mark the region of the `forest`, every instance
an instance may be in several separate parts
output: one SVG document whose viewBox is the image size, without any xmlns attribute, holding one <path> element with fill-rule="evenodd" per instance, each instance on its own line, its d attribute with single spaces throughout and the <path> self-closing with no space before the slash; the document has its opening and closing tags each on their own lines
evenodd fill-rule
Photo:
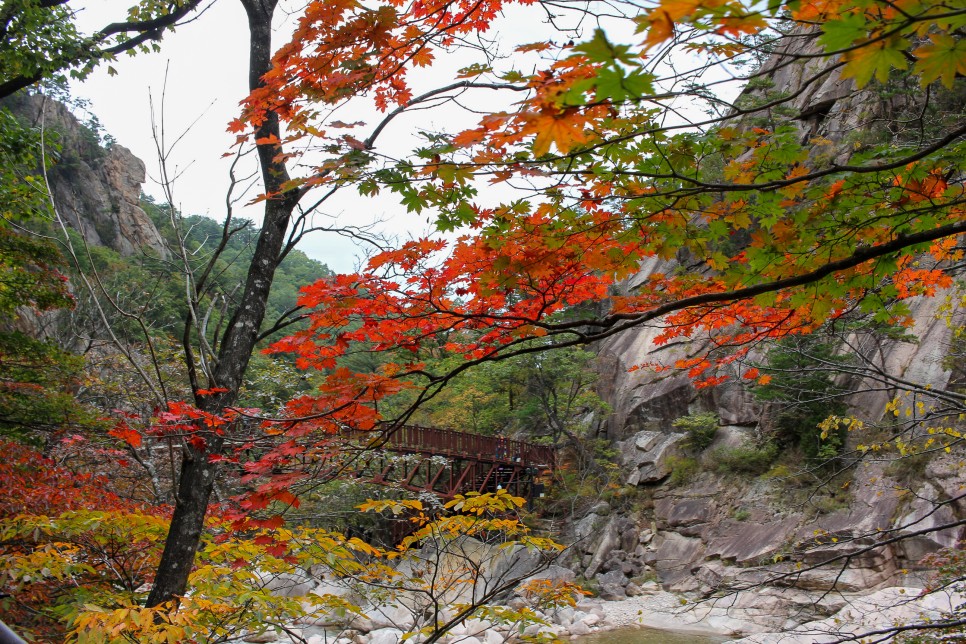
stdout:
<svg viewBox="0 0 966 644">
<path fill-rule="evenodd" d="M 966 419 L 966 293 L 964 289 L 966 4 L 959 0 L 629 1 L 389 0 L 385 2 L 238 0 L 247 28 L 246 95 L 231 119 L 223 213 L 201 217 L 173 195 L 182 172 L 170 156 L 185 140 L 153 122 L 155 196 L 141 193 L 146 165 L 114 139 L 80 97 L 86 82 L 124 57 L 155 57 L 172 35 L 204 24 L 213 1 L 145 0 L 103 15 L 75 0 L 3 0 L 0 11 L 0 436 L 0 620 L 27 642 L 449 642 L 558 641 L 628 624 L 701 628 L 749 642 L 956 642 L 966 638 L 964 423 Z M 355 271 L 334 271 L 306 251 L 319 234 L 359 250 Z M 395 235 L 357 215 L 385 204 Z"/>
</svg>

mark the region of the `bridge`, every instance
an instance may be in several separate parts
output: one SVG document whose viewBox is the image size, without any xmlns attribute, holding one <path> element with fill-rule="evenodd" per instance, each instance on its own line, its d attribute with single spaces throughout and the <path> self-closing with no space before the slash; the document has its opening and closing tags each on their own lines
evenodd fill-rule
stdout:
<svg viewBox="0 0 966 644">
<path fill-rule="evenodd" d="M 364 479 L 377 484 L 393 486 L 416 492 L 428 492 L 448 501 L 456 495 L 474 491 L 482 493 L 504 489 L 531 502 L 543 492 L 543 480 L 555 467 L 555 448 L 497 436 L 485 436 L 449 430 L 411 425 L 405 425 L 386 432 L 345 432 L 343 450 L 342 467 L 341 476 Z"/>
</svg>

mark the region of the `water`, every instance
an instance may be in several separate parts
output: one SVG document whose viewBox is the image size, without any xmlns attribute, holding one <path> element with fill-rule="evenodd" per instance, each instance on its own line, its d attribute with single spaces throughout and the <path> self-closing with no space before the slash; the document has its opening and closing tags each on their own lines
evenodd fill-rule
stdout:
<svg viewBox="0 0 966 644">
<path fill-rule="evenodd" d="M 686 634 L 647 628 L 623 628 L 617 630 L 607 631 L 579 638 L 575 641 L 580 644 L 717 644 L 728 641 L 726 637 L 708 635 Z"/>
</svg>

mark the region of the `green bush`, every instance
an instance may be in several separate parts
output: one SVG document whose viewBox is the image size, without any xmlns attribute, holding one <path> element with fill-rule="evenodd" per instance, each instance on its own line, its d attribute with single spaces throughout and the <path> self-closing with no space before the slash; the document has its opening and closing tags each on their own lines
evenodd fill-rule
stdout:
<svg viewBox="0 0 966 644">
<path fill-rule="evenodd" d="M 684 449 L 696 453 L 704 451 L 713 441 L 719 424 L 718 416 L 713 413 L 708 412 L 697 414 L 692 414 L 677 419 L 672 422 L 672 426 L 677 429 L 685 431 L 687 435 L 681 444 Z"/>
<path fill-rule="evenodd" d="M 715 449 L 708 455 L 708 459 L 713 465 L 715 470 L 720 473 L 746 474 L 759 475 L 769 471 L 779 452 L 778 447 L 773 443 L 769 442 L 761 446 L 745 445 L 734 447 L 723 447 Z"/>
<path fill-rule="evenodd" d="M 849 391 L 835 384 L 836 365 L 846 366 L 851 358 L 838 354 L 840 343 L 833 337 L 817 334 L 789 337 L 782 340 L 769 350 L 766 363 L 761 370 L 772 378 L 768 383 L 755 387 L 753 391 L 758 400 L 771 402 L 770 416 L 775 427 L 774 440 L 780 449 L 800 448 L 807 459 L 813 462 L 828 463 L 833 461 L 844 448 L 847 430 L 843 424 L 824 434 L 819 426 L 828 416 L 843 416 L 848 412 L 843 397 Z"/>
<path fill-rule="evenodd" d="M 896 479 L 902 483 L 907 485 L 920 481 L 924 478 L 926 468 L 933 455 L 928 452 L 919 452 L 917 453 L 911 453 L 898 457 L 887 465 L 884 471 L 886 475 Z"/>
<path fill-rule="evenodd" d="M 667 463 L 671 470 L 669 481 L 670 486 L 680 486 L 689 483 L 697 474 L 702 469 L 696 458 L 684 456 L 671 456 L 667 458 Z"/>
</svg>

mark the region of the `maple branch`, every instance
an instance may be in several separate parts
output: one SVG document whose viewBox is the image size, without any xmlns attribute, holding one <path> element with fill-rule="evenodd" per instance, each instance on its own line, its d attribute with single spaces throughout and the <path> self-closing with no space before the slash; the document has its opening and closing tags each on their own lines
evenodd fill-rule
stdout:
<svg viewBox="0 0 966 644">
<path fill-rule="evenodd" d="M 385 443 L 394 431 L 407 422 L 421 405 L 438 395 L 447 383 L 474 366 L 488 362 L 500 361 L 518 356 L 589 344 L 677 311 L 713 304 L 731 303 L 752 298 L 762 294 L 810 284 L 836 273 L 891 254 L 911 246 L 966 233 L 966 221 L 927 231 L 901 236 L 890 242 L 872 247 L 858 249 L 850 256 L 824 265 L 808 273 L 726 292 L 702 294 L 672 301 L 641 313 L 611 314 L 599 320 L 587 319 L 558 323 L 551 323 L 520 316 L 492 316 L 491 323 L 514 321 L 539 327 L 547 331 L 546 337 L 570 336 L 570 338 L 548 345 L 528 345 L 529 338 L 517 338 L 499 347 L 490 348 L 482 357 L 468 360 L 442 375 L 423 374 L 429 381 L 409 406 L 392 421 L 381 445 Z M 463 319 L 479 319 L 479 315 L 447 310 L 447 315 Z M 399 375 L 400 378 L 418 374 L 410 371 Z M 601 331 L 587 332 L 587 327 L 598 327 Z"/>
<path fill-rule="evenodd" d="M 0 83 L 0 99 L 5 98 L 42 80 L 53 76 L 57 73 L 80 64 L 95 62 L 125 52 L 133 50 L 147 41 L 160 39 L 165 29 L 176 26 L 180 20 L 197 9 L 204 0 L 186 0 L 168 3 L 170 12 L 148 20 L 126 21 L 111 23 L 101 29 L 93 36 L 77 44 L 84 53 L 51 61 L 55 65 L 50 69 L 39 69 L 33 72 L 18 74 Z M 138 32 L 136 36 L 106 48 L 98 49 L 99 45 L 112 36 L 132 32 Z M 65 4 L 68 0 L 42 0 L 39 4 L 39 8 L 52 9 Z"/>
<path fill-rule="evenodd" d="M 414 105 L 421 103 L 445 93 L 458 89 L 491 89 L 495 90 L 508 89 L 512 91 L 528 91 L 529 88 L 508 83 L 480 83 L 468 80 L 453 82 L 449 85 L 432 90 L 412 99 L 404 105 L 400 105 L 384 117 L 380 123 L 365 141 L 365 149 L 371 149 L 376 139 L 391 121 Z"/>
<path fill-rule="evenodd" d="M 722 293 L 710 293 L 693 296 L 662 305 L 642 314 L 611 314 L 600 323 L 584 320 L 584 325 L 610 326 L 626 320 L 637 322 L 647 321 L 678 310 L 710 304 L 731 302 L 749 299 L 762 294 L 810 284 L 835 273 L 856 267 L 870 260 L 886 256 L 912 246 L 966 233 L 966 220 L 934 229 L 906 235 L 900 235 L 890 242 L 866 248 L 859 248 L 848 257 L 828 263 L 807 273 Z M 627 327 L 621 326 L 620 331 Z"/>
</svg>

